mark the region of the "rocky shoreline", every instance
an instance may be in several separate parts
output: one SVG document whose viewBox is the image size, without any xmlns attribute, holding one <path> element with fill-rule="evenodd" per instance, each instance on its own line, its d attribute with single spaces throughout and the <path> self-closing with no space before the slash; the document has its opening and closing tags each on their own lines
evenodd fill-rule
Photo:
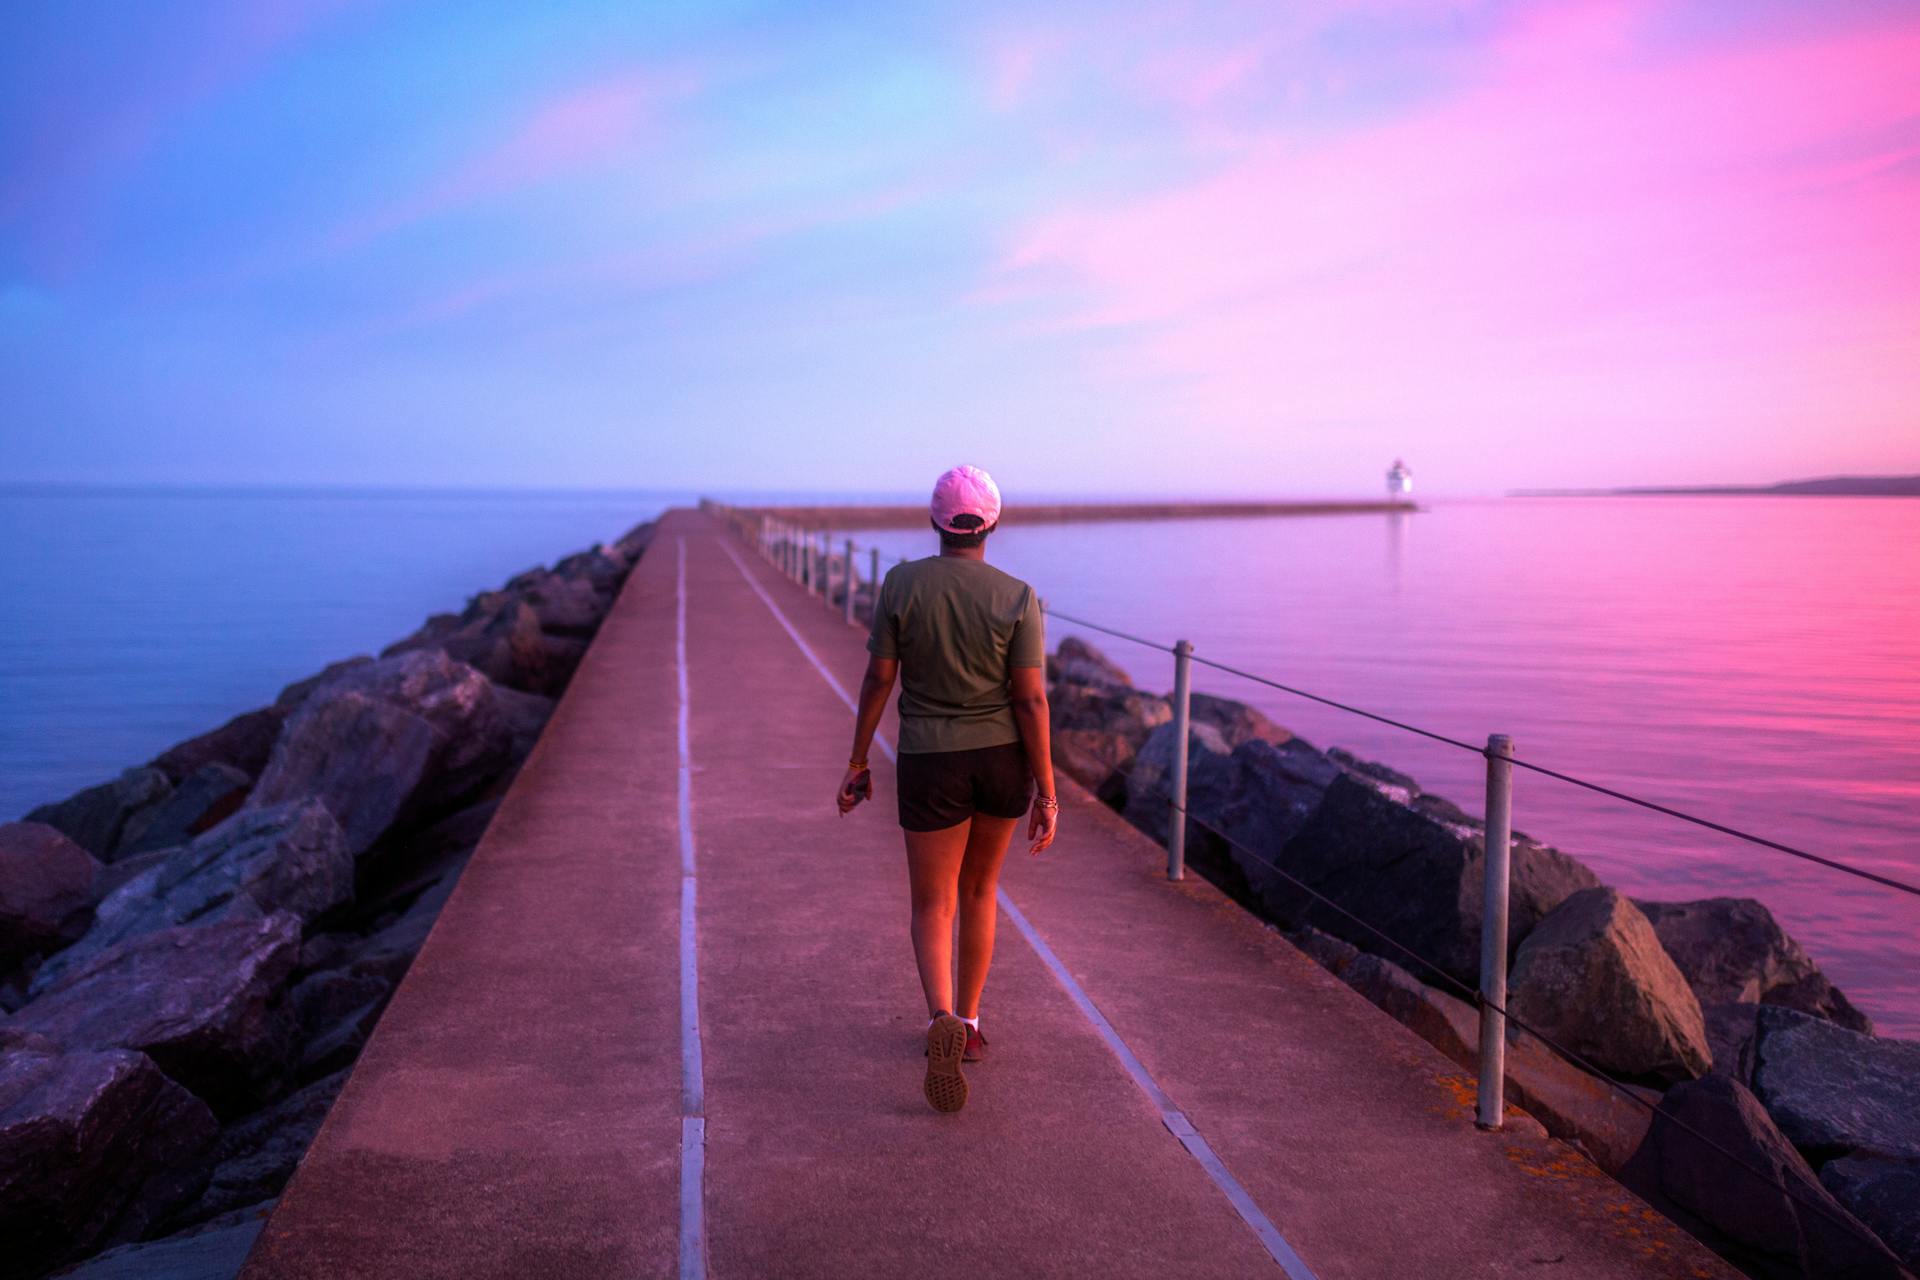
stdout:
<svg viewBox="0 0 1920 1280">
<path fill-rule="evenodd" d="M 527 572 L 426 624 L 376 657 L 351 658 L 286 688 L 275 701 L 0 830 L 0 1241 L 0 1278 L 33 1277 L 80 1261 L 72 1276 L 149 1275 L 180 1259 L 239 1259 L 312 1138 L 623 583 L 649 544 L 651 523 L 616 540 Z"/>
<path fill-rule="evenodd" d="M 1618 1081 L 1631 1098 L 1569 1062 L 1535 1035 L 1509 1027 L 1508 1094 L 1524 1116 L 1570 1144 L 1749 1274 L 1764 1277 L 1899 1277 L 1920 1268 L 1920 1043 L 1883 1038 L 1759 901 L 1734 897 L 1665 903 L 1626 898 L 1571 855 L 1515 832 L 1509 929 L 1511 1015 Z M 1407 775 L 1336 749 L 1320 751 L 1245 703 L 1193 693 L 1189 734 L 1187 862 L 1332 972 L 1470 1072 L 1477 1066 L 1482 824 Z M 1093 646 L 1070 636 L 1048 660 L 1055 763 L 1144 832 L 1164 843 L 1169 824 L 1166 785 L 1176 746 L 1170 698 L 1135 688 L 1126 673 Z"/>
</svg>

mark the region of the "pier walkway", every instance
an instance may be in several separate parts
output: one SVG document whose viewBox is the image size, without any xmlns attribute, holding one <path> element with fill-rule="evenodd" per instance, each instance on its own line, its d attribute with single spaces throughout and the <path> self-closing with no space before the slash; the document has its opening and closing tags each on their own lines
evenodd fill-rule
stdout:
<svg viewBox="0 0 1920 1280">
<path fill-rule="evenodd" d="M 1727 1267 L 1569 1151 L 1543 1138 L 1474 1129 L 1470 1078 L 1198 878 L 1167 882 L 1162 851 L 1063 779 L 1061 839 L 1038 860 L 1016 842 L 1003 876 L 998 947 L 981 1012 L 993 1046 L 962 1113 L 936 1115 L 920 1096 L 924 1015 L 906 929 L 907 887 L 887 760 L 876 750 L 877 801 L 843 820 L 833 808 L 865 638 L 780 576 L 704 514 L 669 512 L 248 1260 L 248 1280 L 290 1277 L 1206 1277 L 1725 1276 Z"/>
</svg>

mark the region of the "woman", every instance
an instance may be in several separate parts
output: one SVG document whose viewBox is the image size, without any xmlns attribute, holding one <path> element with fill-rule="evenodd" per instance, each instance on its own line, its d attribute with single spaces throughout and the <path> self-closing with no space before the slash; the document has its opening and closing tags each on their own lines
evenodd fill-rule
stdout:
<svg viewBox="0 0 1920 1280">
<path fill-rule="evenodd" d="M 985 1057 L 978 1008 L 994 945 L 997 877 L 1015 825 L 1032 801 L 1027 833 L 1033 856 L 1048 848 L 1055 836 L 1058 810 L 1049 750 L 1043 626 L 1037 598 L 1029 585 L 984 563 L 984 544 L 1001 514 L 1000 492 L 985 471 L 961 465 L 940 476 L 932 496 L 930 519 L 940 538 L 940 555 L 895 566 L 880 585 L 847 772 L 836 798 L 843 815 L 872 794 L 867 754 L 897 676 L 901 685 L 896 783 L 911 884 L 911 936 L 929 1011 L 925 1096 L 936 1111 L 957 1112 L 966 1102 L 967 1086 L 960 1064 Z M 953 925 L 957 905 L 959 918 L 958 990 L 954 978 Z"/>
</svg>

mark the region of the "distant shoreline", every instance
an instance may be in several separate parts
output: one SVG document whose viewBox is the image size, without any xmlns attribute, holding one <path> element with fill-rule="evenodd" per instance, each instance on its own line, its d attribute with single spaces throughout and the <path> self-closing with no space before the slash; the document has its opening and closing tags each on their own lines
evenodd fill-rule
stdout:
<svg viewBox="0 0 1920 1280">
<path fill-rule="evenodd" d="M 1646 486 L 1588 489 L 1522 489 L 1509 491 L 1509 497 L 1660 496 L 1825 496 L 1920 497 L 1920 475 L 1907 476 L 1862 477 L 1841 476 L 1759 485 Z"/>
<path fill-rule="evenodd" d="M 1420 510 L 1413 502 L 1396 500 L 1300 501 L 1260 502 L 1163 502 L 1061 503 L 1017 506 L 1010 514 L 1016 524 L 1376 514 L 1404 514 Z M 800 505 L 738 506 L 737 511 L 808 527 L 899 529 L 924 527 L 929 519 L 925 506 L 897 504 L 814 504 Z"/>
</svg>

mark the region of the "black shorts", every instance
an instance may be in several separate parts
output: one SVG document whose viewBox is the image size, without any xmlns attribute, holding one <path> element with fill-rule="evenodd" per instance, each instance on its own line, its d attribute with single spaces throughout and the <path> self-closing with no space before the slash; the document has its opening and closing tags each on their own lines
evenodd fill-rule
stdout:
<svg viewBox="0 0 1920 1280">
<path fill-rule="evenodd" d="M 925 753 L 901 753 L 895 762 L 900 827 L 915 832 L 939 830 L 957 825 L 977 813 L 1000 818 L 1018 818 L 1026 813 L 1031 799 L 1032 777 L 1023 742 L 968 750 Z"/>
</svg>

